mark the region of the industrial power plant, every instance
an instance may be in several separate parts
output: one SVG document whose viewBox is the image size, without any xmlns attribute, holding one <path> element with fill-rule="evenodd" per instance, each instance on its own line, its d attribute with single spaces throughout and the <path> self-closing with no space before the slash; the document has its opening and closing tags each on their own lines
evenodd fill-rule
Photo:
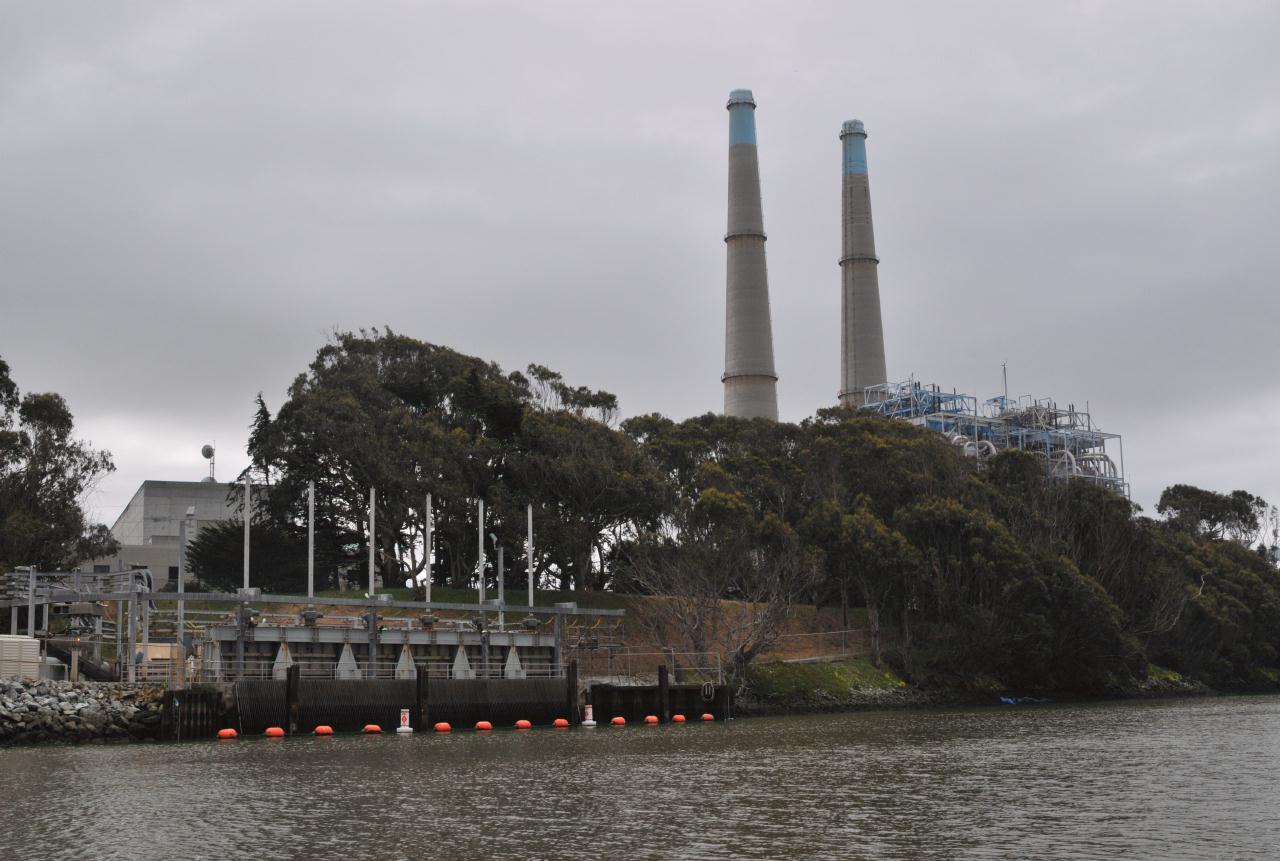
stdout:
<svg viewBox="0 0 1280 861">
<path fill-rule="evenodd" d="M 838 403 L 940 432 L 964 454 L 982 462 L 1002 450 L 1018 448 L 1042 459 L 1050 475 L 1084 479 L 1127 496 L 1121 436 L 1098 429 L 1089 412 L 1070 405 L 1061 409 L 1053 398 L 1009 397 L 1007 392 L 980 402 L 977 397 L 914 380 L 891 382 L 887 370 L 870 193 L 865 124 L 853 118 L 841 124 L 842 245 L 839 260 L 841 287 L 841 356 Z M 774 361 L 755 115 L 757 104 L 751 89 L 734 89 L 729 96 L 728 216 L 726 238 L 726 324 L 723 414 L 731 417 L 778 419 L 777 378 Z"/>
</svg>

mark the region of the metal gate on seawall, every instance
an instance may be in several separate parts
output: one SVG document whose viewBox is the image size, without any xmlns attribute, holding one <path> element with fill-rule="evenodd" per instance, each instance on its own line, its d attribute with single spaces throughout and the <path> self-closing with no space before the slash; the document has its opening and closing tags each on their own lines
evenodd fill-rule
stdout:
<svg viewBox="0 0 1280 861">
<path fill-rule="evenodd" d="M 371 679 L 345 680 L 304 678 L 295 666 L 284 680 L 254 679 L 168 691 L 164 700 L 163 739 L 212 738 L 219 726 L 233 725 L 244 735 L 257 735 L 274 726 L 286 728 L 289 734 L 310 733 L 318 725 L 328 725 L 338 732 L 359 732 L 367 723 L 386 727 L 398 725 L 401 710 L 409 709 L 411 726 L 421 731 L 439 720 L 463 727 L 485 719 L 497 725 L 510 725 L 520 719 L 548 725 L 560 717 L 578 723 L 577 668 L 571 664 L 564 677 L 513 679 L 486 678 L 466 679 L 439 679 L 420 669 L 416 679 Z M 216 715 L 223 722 L 215 726 L 217 721 L 204 715 Z"/>
</svg>

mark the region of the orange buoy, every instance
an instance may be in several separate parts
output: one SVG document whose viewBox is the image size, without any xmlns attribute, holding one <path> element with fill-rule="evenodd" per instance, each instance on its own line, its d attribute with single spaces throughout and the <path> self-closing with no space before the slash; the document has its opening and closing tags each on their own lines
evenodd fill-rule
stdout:
<svg viewBox="0 0 1280 861">
<path fill-rule="evenodd" d="M 273 727 L 275 726 L 266 728 L 264 735 L 268 738 L 280 738 L 285 736 L 285 731 L 280 727 Z"/>
<path fill-rule="evenodd" d="M 447 733 L 451 732 L 451 725 L 446 722 L 439 722 L 434 725 L 434 730 L 438 733 Z"/>
<path fill-rule="evenodd" d="M 643 722 L 647 725 L 657 725 L 659 721 L 656 715 L 646 715 Z"/>
<path fill-rule="evenodd" d="M 710 713 L 705 713 L 701 715 L 701 720 L 706 721 L 712 721 L 716 718 Z"/>
<path fill-rule="evenodd" d="M 480 731 L 490 731 L 493 727 L 491 722 L 486 720 L 480 720 L 475 725 L 475 730 Z"/>
<path fill-rule="evenodd" d="M 333 735 L 333 730 L 331 726 L 327 725 L 317 725 L 314 730 L 314 734 L 318 736 L 329 736 Z"/>
<path fill-rule="evenodd" d="M 625 718 L 620 716 L 616 716 L 611 719 L 611 724 L 618 727 L 625 726 L 626 722 Z"/>
<path fill-rule="evenodd" d="M 368 724 L 364 726 L 363 731 L 366 734 L 379 734 L 383 732 L 380 726 L 375 724 Z"/>
<path fill-rule="evenodd" d="M 515 724 L 515 728 L 519 730 L 527 730 L 532 728 L 532 724 L 529 720 L 520 719 Z"/>
<path fill-rule="evenodd" d="M 687 718 L 682 714 L 676 714 L 672 716 L 671 721 L 674 723 L 685 723 Z"/>
<path fill-rule="evenodd" d="M 554 728 L 568 728 L 570 725 L 568 720 L 563 718 L 556 718 L 553 723 Z"/>
<path fill-rule="evenodd" d="M 219 730 L 217 733 L 217 738 L 221 740 L 233 740 L 237 738 L 238 734 L 236 730 L 232 728 L 225 728 Z"/>
</svg>

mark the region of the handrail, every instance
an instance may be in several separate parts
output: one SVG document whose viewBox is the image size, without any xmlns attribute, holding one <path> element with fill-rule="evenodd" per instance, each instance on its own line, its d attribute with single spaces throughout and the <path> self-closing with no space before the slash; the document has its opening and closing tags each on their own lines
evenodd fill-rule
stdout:
<svg viewBox="0 0 1280 861">
<path fill-rule="evenodd" d="M 305 596 L 268 594 L 245 596 L 231 593 L 161 592 L 149 591 L 127 592 L 97 592 L 50 589 L 42 603 L 61 603 L 69 601 L 107 601 L 132 600 L 171 603 L 178 601 L 236 604 L 287 604 L 323 606 L 388 607 L 406 609 L 443 610 L 494 614 L 500 611 L 510 613 L 529 613 L 537 615 L 623 617 L 627 614 L 625 610 L 575 607 L 541 606 L 530 607 L 520 604 L 433 602 L 388 600 L 364 598 L 310 597 Z"/>
<path fill-rule="evenodd" d="M 565 665 L 546 660 L 522 663 L 522 676 L 507 677 L 505 661 L 491 658 L 487 663 L 482 660 L 472 661 L 466 675 L 455 675 L 452 662 L 441 660 L 415 661 L 413 679 L 418 668 L 425 669 L 428 679 L 472 678 L 481 679 L 525 678 L 565 678 Z M 189 681 L 235 681 L 237 677 L 248 680 L 282 680 L 285 674 L 274 660 L 257 659 L 244 661 L 242 666 L 233 659 L 225 657 L 217 667 L 203 666 L 197 661 L 187 674 Z M 349 680 L 401 678 L 399 661 L 356 661 Z M 177 660 L 154 659 L 137 664 L 137 679 L 142 680 L 177 679 L 178 674 Z M 296 659 L 292 663 L 299 667 L 300 678 L 342 680 L 337 662 Z"/>
</svg>

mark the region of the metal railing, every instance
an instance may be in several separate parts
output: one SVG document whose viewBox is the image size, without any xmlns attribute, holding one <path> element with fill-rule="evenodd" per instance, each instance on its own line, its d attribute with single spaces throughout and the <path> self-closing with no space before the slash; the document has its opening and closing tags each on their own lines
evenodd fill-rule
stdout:
<svg viewBox="0 0 1280 861">
<path fill-rule="evenodd" d="M 858 628 L 829 631 L 788 634 L 780 636 L 773 646 L 760 656 L 767 660 L 786 660 L 795 661 L 810 660 L 819 661 L 864 656 L 871 653 L 869 630 Z"/>
<path fill-rule="evenodd" d="M 612 684 L 627 685 L 651 685 L 657 683 L 658 667 L 666 665 L 670 681 L 677 684 L 711 682 L 723 684 L 725 675 L 722 653 L 716 652 L 679 652 L 667 650 L 651 652 L 603 651 L 578 651 L 576 655 L 579 665 L 579 677 L 585 680 L 605 681 Z"/>
<path fill-rule="evenodd" d="M 304 658 L 293 660 L 299 668 L 300 678 L 345 680 L 415 678 L 417 667 L 423 667 L 430 679 L 447 679 L 564 678 L 565 667 L 549 659 L 539 660 L 523 659 L 519 674 L 509 674 L 506 662 L 500 659 L 472 660 L 464 674 L 456 674 L 452 661 L 444 660 L 415 661 L 413 672 L 402 672 L 399 661 L 359 661 L 343 667 L 333 660 L 313 660 Z M 194 682 L 232 681 L 238 678 L 264 680 L 285 678 L 285 667 L 272 660 L 245 660 L 242 669 L 234 659 L 225 657 L 220 665 L 211 667 L 189 665 L 187 681 Z M 177 682 L 179 670 L 176 661 L 156 661 L 144 661 L 138 665 L 138 681 Z"/>
</svg>

